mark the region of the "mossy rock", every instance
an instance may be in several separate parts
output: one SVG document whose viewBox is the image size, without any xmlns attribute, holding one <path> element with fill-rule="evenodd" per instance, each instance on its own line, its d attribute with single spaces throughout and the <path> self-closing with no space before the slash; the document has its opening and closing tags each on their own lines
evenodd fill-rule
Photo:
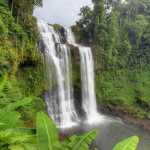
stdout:
<svg viewBox="0 0 150 150">
<path fill-rule="evenodd" d="M 80 71 L 80 58 L 79 51 L 78 47 L 75 46 L 67 43 L 66 44 L 70 49 L 71 53 L 72 67 L 72 76 L 73 82 L 72 83 L 74 87 L 74 89 L 79 89 L 77 88 L 81 89 L 81 80 L 80 76 L 81 78 Z"/>
</svg>

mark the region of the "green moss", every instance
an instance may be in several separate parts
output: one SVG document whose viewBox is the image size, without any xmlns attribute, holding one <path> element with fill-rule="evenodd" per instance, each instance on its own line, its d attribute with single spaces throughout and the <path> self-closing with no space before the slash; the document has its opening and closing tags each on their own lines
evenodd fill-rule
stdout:
<svg viewBox="0 0 150 150">
<path fill-rule="evenodd" d="M 73 82 L 72 83 L 75 89 L 79 89 L 80 91 L 81 87 L 81 83 L 80 72 L 80 59 L 78 47 L 74 46 L 70 44 L 66 43 L 66 44 L 70 49 L 71 53 L 72 67 L 72 78 Z"/>
<path fill-rule="evenodd" d="M 73 26 L 71 27 L 73 31 L 73 32 L 75 35 L 75 39 L 78 44 L 80 41 L 80 43 L 83 42 L 83 36 L 84 34 L 82 28 L 80 28 L 80 27 L 76 25 L 77 26 Z"/>
<path fill-rule="evenodd" d="M 18 85 L 20 88 L 23 94 L 27 96 L 31 95 L 36 96 L 42 95 L 41 94 L 45 87 L 44 86 L 44 70 L 42 56 L 38 57 L 42 54 L 37 54 L 38 56 L 36 56 L 34 61 L 28 60 L 29 61 L 22 63 L 24 64 L 20 64 L 18 71 L 17 71 L 15 76 L 18 81 Z M 39 58 L 36 58 L 37 57 Z"/>
<path fill-rule="evenodd" d="M 57 24 L 52 24 L 54 25 L 48 24 L 51 25 L 55 30 L 60 31 L 63 27 L 61 25 Z"/>
</svg>

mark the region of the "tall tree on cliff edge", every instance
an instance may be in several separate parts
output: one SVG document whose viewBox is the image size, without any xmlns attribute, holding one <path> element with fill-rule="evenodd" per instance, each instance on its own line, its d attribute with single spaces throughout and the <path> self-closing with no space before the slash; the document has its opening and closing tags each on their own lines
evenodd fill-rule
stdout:
<svg viewBox="0 0 150 150">
<path fill-rule="evenodd" d="M 12 15 L 16 18 L 18 24 L 18 19 L 20 19 L 24 21 L 25 22 L 27 15 L 28 14 L 32 14 L 33 12 L 33 10 L 35 6 L 42 7 L 43 3 L 43 0 L 8 0 L 8 1 Z"/>
<path fill-rule="evenodd" d="M 99 44 L 99 46 L 104 47 L 105 43 L 105 42 L 107 39 L 107 34 L 106 30 L 107 26 L 107 23 L 105 15 L 105 9 L 104 5 L 105 1 L 103 0 L 92 0 L 92 1 L 94 4 L 93 16 L 91 26 L 90 24 L 91 28 L 90 26 L 91 31 L 90 35 L 95 42 Z"/>
</svg>

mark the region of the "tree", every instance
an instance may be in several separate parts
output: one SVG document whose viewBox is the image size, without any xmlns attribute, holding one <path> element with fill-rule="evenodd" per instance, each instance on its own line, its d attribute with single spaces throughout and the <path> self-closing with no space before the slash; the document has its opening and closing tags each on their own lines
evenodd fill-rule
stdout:
<svg viewBox="0 0 150 150">
<path fill-rule="evenodd" d="M 89 6 L 85 6 L 81 8 L 80 11 L 79 16 L 81 16 L 81 18 L 78 22 L 77 20 L 77 24 L 81 26 L 83 28 L 87 27 L 87 24 L 88 26 L 91 21 L 92 13 L 92 12 Z"/>
</svg>

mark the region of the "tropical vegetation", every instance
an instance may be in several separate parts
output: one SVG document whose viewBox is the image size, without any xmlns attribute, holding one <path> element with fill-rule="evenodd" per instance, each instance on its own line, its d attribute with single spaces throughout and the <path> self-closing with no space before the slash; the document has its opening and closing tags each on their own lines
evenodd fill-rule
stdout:
<svg viewBox="0 0 150 150">
<path fill-rule="evenodd" d="M 92 141 L 98 133 L 97 129 L 81 136 L 72 136 L 63 142 L 59 142 L 58 132 L 54 123 L 45 113 L 45 104 L 41 97 L 44 89 L 46 89 L 44 82 L 44 76 L 43 59 L 41 54 L 37 53 L 36 44 L 39 39 L 39 34 L 37 26 L 37 19 L 32 15 L 35 6 L 42 6 L 42 0 L 0 0 L 0 149 L 21 150 L 47 150 L 53 149 L 60 150 L 77 150 L 88 149 Z M 132 111 L 132 115 L 136 118 L 150 119 L 150 99 L 150 68 L 149 64 L 150 60 L 150 4 L 150 0 L 127 0 L 123 2 L 120 0 L 93 0 L 94 8 L 92 11 L 88 6 L 82 7 L 80 13 L 81 19 L 76 22 L 76 25 L 72 26 L 74 32 L 78 43 L 83 43 L 91 46 L 94 54 L 95 62 L 95 87 L 96 93 L 100 101 L 109 108 L 118 108 L 122 110 Z M 112 150 L 136 150 L 139 138 L 135 136 L 118 143 Z M 81 87 L 77 82 L 77 72 L 79 73 L 78 66 L 77 71 L 73 71 L 74 86 Z M 57 30 L 60 30 L 60 26 L 56 24 L 54 26 Z"/>
<path fill-rule="evenodd" d="M 150 19 L 149 15 L 150 5 L 150 0 L 124 0 L 126 1 L 118 0 L 92 0 L 95 9 L 91 10 L 89 6 L 84 6 L 81 10 L 79 14 L 80 18 L 72 28 L 76 36 L 76 40 L 80 43 L 87 44 L 91 46 L 94 54 L 96 76 L 95 79 L 95 86 L 96 92 L 100 101 L 111 110 L 120 109 L 120 113 L 126 109 L 128 113 L 133 112 L 132 114 L 135 114 L 134 118 L 139 118 L 150 119 L 149 110 L 150 112 L 150 93 L 147 91 L 150 91 L 150 51 L 150 43 L 149 39 L 150 35 Z"/>
</svg>

